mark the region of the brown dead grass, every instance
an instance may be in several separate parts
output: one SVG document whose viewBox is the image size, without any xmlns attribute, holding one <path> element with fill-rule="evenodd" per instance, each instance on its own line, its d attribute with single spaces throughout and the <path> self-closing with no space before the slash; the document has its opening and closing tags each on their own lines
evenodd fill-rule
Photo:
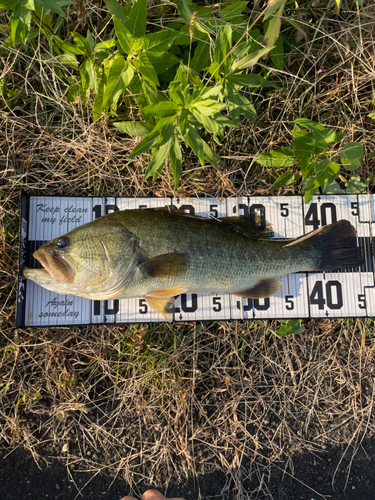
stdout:
<svg viewBox="0 0 375 500">
<path fill-rule="evenodd" d="M 20 91 L 14 103 L 3 105 L 0 117 L 0 158 L 2 243 L 1 247 L 0 418 L 0 442 L 3 447 L 25 446 L 36 457 L 58 456 L 70 467 L 121 475 L 133 486 L 145 479 L 156 485 L 173 481 L 220 468 L 227 474 L 236 499 L 254 498 L 244 485 L 249 478 L 257 478 L 259 491 L 265 492 L 271 465 L 293 475 L 293 458 L 305 452 L 323 455 L 328 446 L 344 446 L 343 458 L 354 457 L 365 435 L 375 428 L 373 418 L 373 398 L 375 328 L 373 320 L 309 321 L 303 334 L 283 339 L 273 335 L 277 322 L 214 323 L 165 326 L 153 325 L 21 330 L 14 328 L 18 241 L 19 190 L 37 194 L 140 196 L 167 196 L 176 194 L 170 172 L 166 169 L 154 185 L 141 177 L 149 158 L 147 154 L 130 162 L 126 158 L 135 141 L 117 135 L 108 121 L 92 124 L 88 110 L 66 102 L 64 86 L 52 73 L 51 63 L 42 62 L 41 53 L 25 54 L 14 49 L 3 54 L 2 78 L 9 78 L 8 87 Z M 373 25 L 374 7 L 370 1 L 363 12 L 349 10 L 340 19 L 330 15 L 313 27 L 311 11 L 300 12 L 301 23 L 313 39 L 289 52 L 285 71 L 279 73 L 280 89 L 251 97 L 259 114 L 254 125 L 244 121 L 239 130 L 229 133 L 221 147 L 214 146 L 223 159 L 222 169 L 199 169 L 197 159 L 187 151 L 178 195 L 238 196 L 265 192 L 274 180 L 272 169 L 257 169 L 253 161 L 256 155 L 290 143 L 291 120 L 304 116 L 345 132 L 343 143 L 355 140 L 363 144 L 368 156 L 375 148 L 374 124 L 366 115 L 373 111 L 374 39 Z M 372 174 L 374 162 L 364 162 L 360 172 L 362 180 Z M 281 193 L 297 193 L 297 186 L 283 189 Z M 342 186 L 349 176 L 342 172 Z M 284 36 L 291 37 L 290 26 Z"/>
</svg>

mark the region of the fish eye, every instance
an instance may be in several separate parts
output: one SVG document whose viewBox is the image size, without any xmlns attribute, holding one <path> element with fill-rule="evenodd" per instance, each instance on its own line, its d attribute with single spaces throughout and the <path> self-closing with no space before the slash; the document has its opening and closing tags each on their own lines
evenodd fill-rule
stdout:
<svg viewBox="0 0 375 500">
<path fill-rule="evenodd" d="M 66 248 L 68 244 L 68 242 L 66 238 L 59 238 L 57 241 L 56 246 L 61 249 Z"/>
</svg>

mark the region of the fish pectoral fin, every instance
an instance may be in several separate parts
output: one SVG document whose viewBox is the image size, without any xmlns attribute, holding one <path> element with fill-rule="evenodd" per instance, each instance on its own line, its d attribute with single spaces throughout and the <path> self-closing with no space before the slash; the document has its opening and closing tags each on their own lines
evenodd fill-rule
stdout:
<svg viewBox="0 0 375 500">
<path fill-rule="evenodd" d="M 159 255 L 145 261 L 141 264 L 139 266 L 140 271 L 148 277 L 153 278 L 165 278 L 173 276 L 178 276 L 185 272 L 187 265 L 187 255 L 184 253 L 168 253 L 166 254 Z"/>
<path fill-rule="evenodd" d="M 271 278 L 269 279 L 260 280 L 256 285 L 251 288 L 240 291 L 232 294 L 234 295 L 246 298 L 255 299 L 264 298 L 269 297 L 275 295 L 281 286 L 281 282 L 279 278 Z"/>
<path fill-rule="evenodd" d="M 173 321 L 174 301 L 174 297 L 167 297 L 163 298 L 159 297 L 144 296 L 145 300 L 150 308 L 161 315 L 166 321 L 171 322 Z"/>
</svg>

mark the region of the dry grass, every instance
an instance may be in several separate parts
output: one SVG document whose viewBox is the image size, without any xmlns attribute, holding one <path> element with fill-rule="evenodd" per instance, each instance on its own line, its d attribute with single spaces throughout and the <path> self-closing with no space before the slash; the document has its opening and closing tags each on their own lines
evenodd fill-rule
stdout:
<svg viewBox="0 0 375 500">
<path fill-rule="evenodd" d="M 153 325 L 51 329 L 14 329 L 15 285 L 17 272 L 19 195 L 20 188 L 36 194 L 139 196 L 166 196 L 175 194 L 170 173 L 166 169 L 155 184 L 142 178 L 148 155 L 130 162 L 126 159 L 134 141 L 118 137 L 109 122 L 92 123 L 89 110 L 66 102 L 66 88 L 53 72 L 52 60 L 44 61 L 42 48 L 33 54 L 12 49 L 2 53 L 3 68 L 1 78 L 9 78 L 8 88 L 19 93 L 2 106 L 0 118 L 0 159 L 2 244 L 1 248 L 0 417 L 0 442 L 3 447 L 25 446 L 36 457 L 59 456 L 67 466 L 122 476 L 133 486 L 146 481 L 160 486 L 219 468 L 227 474 L 234 499 L 256 498 L 259 493 L 267 494 L 267 481 L 272 465 L 293 476 L 293 464 L 300 454 L 313 454 L 320 459 L 329 447 L 343 447 L 342 458 L 350 461 L 344 475 L 349 477 L 351 462 L 366 435 L 375 431 L 373 416 L 374 344 L 374 320 L 309 321 L 303 334 L 283 339 L 273 335 L 277 322 L 243 322 L 172 325 Z M 254 125 L 244 121 L 239 130 L 228 133 L 221 148 L 215 147 L 224 160 L 220 171 L 198 169 L 198 160 L 187 152 L 178 195 L 202 193 L 219 197 L 264 193 L 274 180 L 274 171 L 256 167 L 253 161 L 256 155 L 289 143 L 292 119 L 305 116 L 346 133 L 343 142 L 360 141 L 369 155 L 375 148 L 374 124 L 366 115 L 373 111 L 374 40 L 373 23 L 375 8 L 370 1 L 363 12 L 353 9 L 340 18 L 316 16 L 311 23 L 311 12 L 300 12 L 301 22 L 313 39 L 288 53 L 286 70 L 278 73 L 280 89 L 251 97 L 259 114 Z M 360 172 L 363 179 L 372 174 L 373 160 L 364 162 Z M 297 192 L 295 187 L 288 187 L 280 193 Z M 292 41 L 291 27 L 284 35 Z M 348 177 L 343 171 L 342 186 Z"/>
</svg>

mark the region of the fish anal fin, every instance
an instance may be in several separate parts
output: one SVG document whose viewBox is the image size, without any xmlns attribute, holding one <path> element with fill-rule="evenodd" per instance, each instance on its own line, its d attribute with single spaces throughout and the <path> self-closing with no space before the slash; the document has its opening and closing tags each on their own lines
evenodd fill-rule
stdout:
<svg viewBox="0 0 375 500">
<path fill-rule="evenodd" d="M 279 278 L 270 278 L 268 279 L 260 280 L 256 285 L 251 288 L 240 291 L 232 294 L 237 296 L 244 297 L 244 298 L 257 299 L 269 297 L 275 295 L 281 286 L 281 282 Z"/>
<path fill-rule="evenodd" d="M 173 276 L 177 276 L 183 274 L 186 269 L 187 265 L 187 255 L 183 253 L 168 253 L 166 254 L 158 255 L 143 262 L 139 267 L 142 272 L 151 278 L 165 278 Z"/>
<path fill-rule="evenodd" d="M 144 298 L 150 308 L 161 315 L 165 320 L 169 322 L 173 321 L 174 302 L 174 298 L 170 296 L 168 297 L 153 297 L 147 294 Z"/>
</svg>

